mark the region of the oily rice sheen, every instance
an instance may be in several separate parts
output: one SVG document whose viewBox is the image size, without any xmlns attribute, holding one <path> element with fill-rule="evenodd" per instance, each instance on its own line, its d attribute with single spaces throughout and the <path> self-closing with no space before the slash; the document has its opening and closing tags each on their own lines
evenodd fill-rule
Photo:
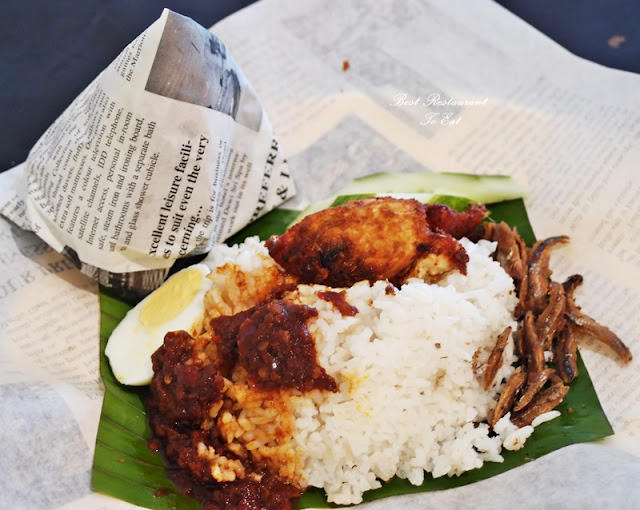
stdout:
<svg viewBox="0 0 640 510">
<path fill-rule="evenodd" d="M 358 311 L 353 315 L 343 315 L 335 304 L 318 296 L 325 290 L 339 291 L 320 285 L 300 285 L 285 294 L 284 299 L 315 308 L 319 314 L 308 321 L 308 328 L 314 340 L 318 362 L 337 383 L 338 392 L 313 390 L 305 393 L 293 391 L 287 398 L 291 427 L 285 450 L 295 453 L 295 476 L 290 477 L 304 487 L 311 486 L 323 488 L 331 502 L 342 504 L 359 504 L 365 491 L 376 488 L 394 476 L 405 478 L 415 485 L 422 484 L 426 470 L 435 477 L 456 475 L 481 466 L 485 461 L 502 462 L 501 449 L 520 447 L 532 430 L 530 426 L 518 430 L 503 417 L 490 435 L 485 419 L 496 401 L 504 381 L 512 372 L 515 359 L 512 338 L 507 344 L 502 365 L 487 392 L 482 387 L 482 365 L 495 345 L 497 336 L 508 326 L 516 327 L 511 315 L 517 303 L 513 281 L 491 256 L 496 244 L 486 241 L 472 242 L 461 239 L 469 257 L 467 276 L 455 271 L 433 285 L 413 278 L 396 290 L 385 281 L 360 282 L 345 291 L 344 299 Z M 258 238 L 251 238 L 241 245 L 221 248 L 210 255 L 210 262 L 225 268 L 210 276 L 215 283 L 206 304 L 208 316 L 232 313 L 225 307 L 241 272 L 243 295 L 251 294 L 252 285 L 260 286 L 260 275 L 269 273 L 276 265 Z M 235 276 L 230 277 L 229 266 L 234 266 Z"/>
</svg>

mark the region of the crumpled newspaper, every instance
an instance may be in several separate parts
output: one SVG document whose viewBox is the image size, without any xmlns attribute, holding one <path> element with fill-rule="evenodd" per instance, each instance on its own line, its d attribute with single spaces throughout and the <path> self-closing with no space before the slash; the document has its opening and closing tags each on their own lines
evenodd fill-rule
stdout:
<svg viewBox="0 0 640 510">
<path fill-rule="evenodd" d="M 75 262 L 81 270 L 125 298 L 138 299 L 160 284 L 177 258 L 201 254 L 292 196 L 296 192 L 284 158 L 268 117 L 255 92 L 223 44 L 213 33 L 186 17 L 165 9 L 160 18 L 125 48 L 117 58 L 76 98 L 33 147 L 26 161 L 2 176 L 6 191 L 0 199 L 0 212 L 18 225 L 33 232 Z"/>
</svg>

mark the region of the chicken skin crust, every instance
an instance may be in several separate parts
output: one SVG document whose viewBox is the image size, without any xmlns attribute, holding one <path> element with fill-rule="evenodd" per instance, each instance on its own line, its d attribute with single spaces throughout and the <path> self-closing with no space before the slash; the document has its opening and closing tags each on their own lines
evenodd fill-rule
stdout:
<svg viewBox="0 0 640 510">
<path fill-rule="evenodd" d="M 280 236 L 272 236 L 266 244 L 270 254 L 287 272 L 296 276 L 304 283 L 314 283 L 337 287 L 348 287 L 362 280 L 388 280 L 396 285 L 413 276 L 429 280 L 434 280 L 455 268 L 465 274 L 468 257 L 464 249 L 450 234 L 429 225 L 425 205 L 415 200 L 384 197 L 358 200 L 339 206 L 323 210 L 304 218 Z"/>
</svg>

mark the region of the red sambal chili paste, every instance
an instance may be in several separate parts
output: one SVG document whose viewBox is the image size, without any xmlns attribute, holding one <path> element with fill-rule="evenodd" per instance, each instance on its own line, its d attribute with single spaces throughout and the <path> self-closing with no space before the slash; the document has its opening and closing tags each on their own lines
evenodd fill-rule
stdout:
<svg viewBox="0 0 640 510">
<path fill-rule="evenodd" d="M 321 291 L 317 293 L 318 297 L 323 300 L 332 303 L 338 310 L 342 316 L 355 316 L 358 312 L 358 308 L 348 303 L 346 299 L 346 292 L 347 291 L 343 290 L 339 292 L 331 291 Z"/>
<path fill-rule="evenodd" d="M 303 392 L 315 389 L 337 391 L 336 381 L 317 363 L 314 341 L 307 328 L 307 321 L 318 314 L 314 308 L 280 300 L 261 304 L 232 316 L 221 316 L 210 321 L 214 335 L 194 338 L 184 331 L 167 333 L 163 344 L 152 357 L 154 372 L 146 405 L 153 437 L 149 446 L 162 452 L 168 465 L 167 474 L 182 492 L 201 501 L 204 510 L 241 509 L 293 509 L 303 490 L 273 473 L 263 461 L 255 461 L 250 455 L 239 455 L 229 447 L 211 418 L 211 410 L 225 405 L 225 386 L 238 366 L 246 371 L 248 385 L 263 391 L 278 393 L 281 389 L 293 389 Z M 247 474 L 231 481 L 215 481 L 208 457 L 199 454 L 203 448 L 214 450 L 216 454 L 232 461 L 240 460 Z"/>
</svg>

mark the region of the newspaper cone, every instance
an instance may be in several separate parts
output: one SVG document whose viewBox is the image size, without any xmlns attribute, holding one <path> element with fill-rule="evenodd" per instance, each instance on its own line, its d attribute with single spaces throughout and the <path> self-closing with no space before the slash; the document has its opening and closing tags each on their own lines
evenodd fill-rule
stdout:
<svg viewBox="0 0 640 510">
<path fill-rule="evenodd" d="M 74 101 L 34 146 L 24 164 L 17 168 L 12 193 L 0 203 L 0 211 L 16 223 L 31 230 L 56 249 L 73 258 L 82 270 L 108 287 L 132 291 L 134 299 L 157 287 L 177 258 L 203 253 L 293 195 L 293 184 L 269 120 L 254 91 L 223 44 L 216 36 L 190 19 L 165 9 L 160 19 L 133 41 Z"/>
</svg>

